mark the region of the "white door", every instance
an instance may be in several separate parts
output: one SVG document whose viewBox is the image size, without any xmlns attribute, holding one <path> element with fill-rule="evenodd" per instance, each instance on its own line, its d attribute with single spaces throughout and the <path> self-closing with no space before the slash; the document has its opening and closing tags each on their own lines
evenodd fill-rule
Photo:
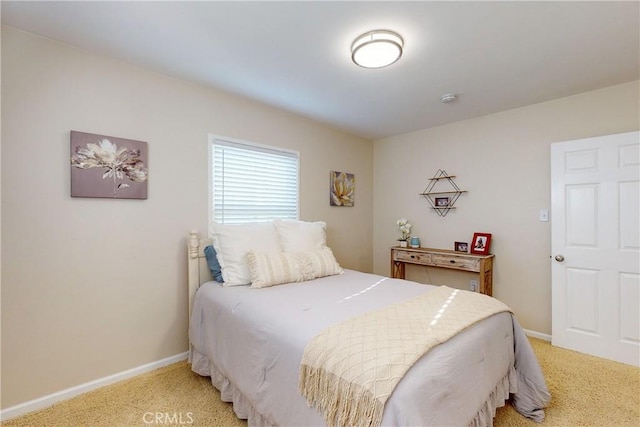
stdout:
<svg viewBox="0 0 640 427">
<path fill-rule="evenodd" d="M 562 347 L 633 365 L 640 366 L 640 139 L 640 131 L 551 144 L 552 214 L 552 344 Z"/>
</svg>

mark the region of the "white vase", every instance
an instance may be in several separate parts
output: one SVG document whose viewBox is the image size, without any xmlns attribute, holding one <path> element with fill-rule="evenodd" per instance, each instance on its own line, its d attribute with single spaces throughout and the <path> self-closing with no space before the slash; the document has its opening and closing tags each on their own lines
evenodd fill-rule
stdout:
<svg viewBox="0 0 640 427">
<path fill-rule="evenodd" d="M 407 241 L 402 240 L 401 242 L 400 240 L 400 247 L 406 248 L 407 246 Z"/>
</svg>

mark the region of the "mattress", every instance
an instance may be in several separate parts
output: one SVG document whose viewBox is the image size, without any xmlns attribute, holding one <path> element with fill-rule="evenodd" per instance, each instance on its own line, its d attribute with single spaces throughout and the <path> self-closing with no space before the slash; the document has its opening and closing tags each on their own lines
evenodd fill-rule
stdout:
<svg viewBox="0 0 640 427">
<path fill-rule="evenodd" d="M 314 336 L 335 323 L 434 290 L 434 286 L 348 270 L 344 274 L 256 290 L 246 286 L 224 287 L 215 282 L 204 283 L 196 294 L 189 329 L 191 346 L 190 359 L 194 372 L 204 376 L 210 376 L 215 387 L 221 390 L 223 400 L 233 402 L 237 416 L 248 419 L 248 425 L 325 426 L 323 418 L 315 409 L 309 406 L 298 390 L 299 368 L 305 346 Z M 540 422 L 544 416 L 543 408 L 550 398 L 541 370 L 527 339 L 511 313 L 500 313 L 479 322 L 437 347 L 418 360 L 399 383 L 384 407 L 382 426 L 473 425 L 491 425 L 495 410 L 513 393 L 514 408 L 526 416 Z"/>
</svg>

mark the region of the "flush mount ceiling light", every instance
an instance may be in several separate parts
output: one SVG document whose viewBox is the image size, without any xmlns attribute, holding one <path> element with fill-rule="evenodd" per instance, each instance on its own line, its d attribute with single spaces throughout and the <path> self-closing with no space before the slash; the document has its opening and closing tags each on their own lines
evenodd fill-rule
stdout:
<svg viewBox="0 0 640 427">
<path fill-rule="evenodd" d="M 385 67 L 394 63 L 400 58 L 403 52 L 403 38 L 398 34 L 388 30 L 373 30 L 358 37 L 353 43 L 351 47 L 352 57 L 353 62 L 358 65 L 365 68 L 380 68 Z"/>
</svg>

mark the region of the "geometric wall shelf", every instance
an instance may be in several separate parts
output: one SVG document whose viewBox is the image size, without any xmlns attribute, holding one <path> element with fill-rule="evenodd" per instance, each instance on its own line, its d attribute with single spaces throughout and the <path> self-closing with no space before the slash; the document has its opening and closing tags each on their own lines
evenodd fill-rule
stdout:
<svg viewBox="0 0 640 427">
<path fill-rule="evenodd" d="M 461 190 L 457 185 L 453 179 L 455 175 L 448 175 L 445 170 L 438 169 L 438 170 L 425 189 L 420 195 L 421 195 L 427 199 L 431 205 L 431 207 L 439 216 L 444 217 L 451 209 L 455 209 L 455 204 L 458 199 L 467 190 Z"/>
</svg>

